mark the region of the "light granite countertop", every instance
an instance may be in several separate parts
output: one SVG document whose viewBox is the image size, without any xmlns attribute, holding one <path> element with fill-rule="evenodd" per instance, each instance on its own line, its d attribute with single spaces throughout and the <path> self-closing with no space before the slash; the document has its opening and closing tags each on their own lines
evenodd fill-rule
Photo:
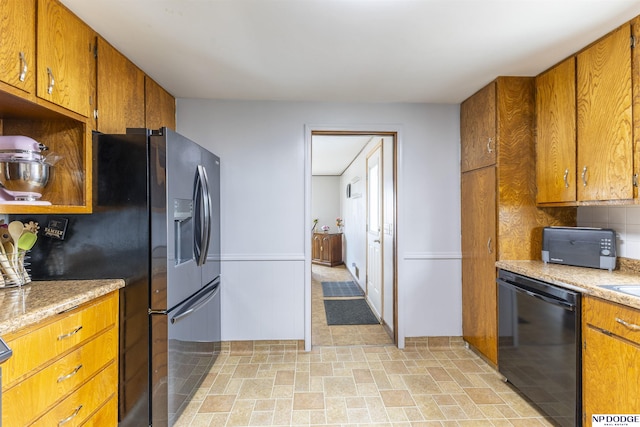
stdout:
<svg viewBox="0 0 640 427">
<path fill-rule="evenodd" d="M 0 288 L 0 336 L 41 321 L 49 317 L 119 289 L 125 285 L 124 279 L 101 279 L 99 280 L 37 281 L 20 287 Z"/>
<path fill-rule="evenodd" d="M 495 263 L 498 268 L 506 270 L 574 290 L 579 291 L 583 294 L 590 295 L 635 308 L 640 309 L 640 297 L 601 287 L 605 285 L 640 284 L 640 273 L 635 264 L 628 264 L 621 260 L 621 266 L 611 272 L 607 270 L 562 265 L 533 260 L 503 260 Z"/>
</svg>

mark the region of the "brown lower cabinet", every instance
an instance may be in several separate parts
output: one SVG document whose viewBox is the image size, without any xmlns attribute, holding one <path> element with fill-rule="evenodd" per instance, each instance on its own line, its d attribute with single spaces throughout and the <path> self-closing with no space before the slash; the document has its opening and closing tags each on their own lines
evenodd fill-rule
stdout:
<svg viewBox="0 0 640 427">
<path fill-rule="evenodd" d="M 34 325 L 3 336 L 13 351 L 13 356 L 2 365 L 2 426 L 13 426 L 98 425 L 117 426 L 118 377 L 118 292 L 114 292 Z"/>
<path fill-rule="evenodd" d="M 314 233 L 312 239 L 312 263 L 328 266 L 335 266 L 343 263 L 342 254 L 342 233 L 331 234 L 325 233 Z"/>
<path fill-rule="evenodd" d="M 640 374 L 640 311 L 618 304 L 587 296 L 583 300 L 583 374 L 583 408 L 584 426 L 593 426 L 593 417 L 600 415 L 613 415 L 640 414 L 640 383 L 638 379 Z"/>
</svg>

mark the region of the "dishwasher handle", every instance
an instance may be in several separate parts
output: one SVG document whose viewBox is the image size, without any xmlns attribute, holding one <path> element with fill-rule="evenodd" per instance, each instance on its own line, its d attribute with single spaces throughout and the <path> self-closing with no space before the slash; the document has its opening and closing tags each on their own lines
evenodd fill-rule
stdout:
<svg viewBox="0 0 640 427">
<path fill-rule="evenodd" d="M 547 296 L 539 293 L 533 292 L 529 290 L 513 284 L 501 279 L 497 279 L 497 284 L 505 286 L 511 288 L 518 292 L 525 294 L 531 297 L 536 298 L 550 304 L 563 307 L 569 311 L 575 311 L 575 304 L 565 301 Z"/>
</svg>

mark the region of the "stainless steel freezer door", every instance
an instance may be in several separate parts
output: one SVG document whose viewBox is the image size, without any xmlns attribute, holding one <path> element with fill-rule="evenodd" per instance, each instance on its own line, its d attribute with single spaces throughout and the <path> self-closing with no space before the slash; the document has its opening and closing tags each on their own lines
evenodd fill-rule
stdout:
<svg viewBox="0 0 640 427">
<path fill-rule="evenodd" d="M 220 282 L 216 281 L 166 315 L 152 315 L 152 380 L 152 426 L 173 425 L 209 371 L 220 351 L 221 342 L 220 327 Z"/>
</svg>

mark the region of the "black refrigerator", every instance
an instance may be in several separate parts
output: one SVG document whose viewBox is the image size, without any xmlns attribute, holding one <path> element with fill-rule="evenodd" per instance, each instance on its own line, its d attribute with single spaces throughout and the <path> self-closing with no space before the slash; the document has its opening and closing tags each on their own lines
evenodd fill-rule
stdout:
<svg viewBox="0 0 640 427">
<path fill-rule="evenodd" d="M 11 216 L 16 219 L 38 221 L 41 227 L 40 238 L 31 253 L 31 272 L 34 280 L 103 278 L 125 278 L 126 286 L 120 290 L 119 395 L 119 426 L 169 426 L 174 423 L 208 372 L 220 351 L 220 159 L 194 142 L 166 128 L 156 130 L 130 129 L 123 135 L 93 134 L 93 213 L 89 215 L 63 215 Z M 64 234 L 42 232 L 48 225 L 64 230 Z"/>
</svg>

